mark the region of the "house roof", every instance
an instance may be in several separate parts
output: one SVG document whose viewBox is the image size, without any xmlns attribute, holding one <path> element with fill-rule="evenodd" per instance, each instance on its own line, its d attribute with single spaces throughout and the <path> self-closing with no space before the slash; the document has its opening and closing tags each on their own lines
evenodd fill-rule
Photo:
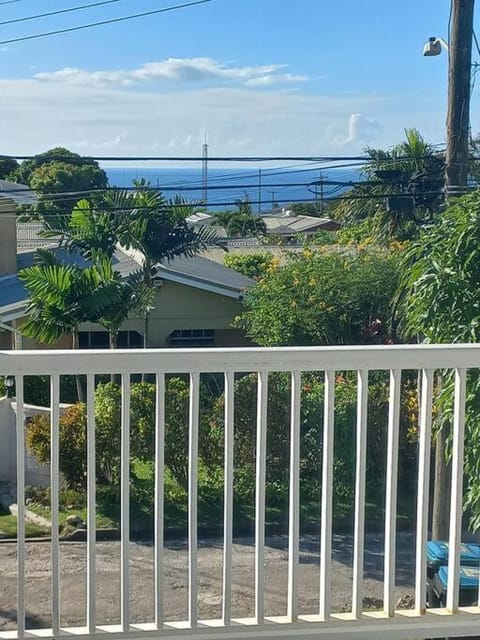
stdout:
<svg viewBox="0 0 480 640">
<path fill-rule="evenodd" d="M 251 279 L 214 261 L 201 257 L 196 256 L 191 258 L 179 257 L 156 266 L 157 277 L 170 281 L 221 294 L 228 297 L 241 298 L 244 290 L 254 283 Z"/>
<path fill-rule="evenodd" d="M 0 180 L 0 199 L 13 200 L 18 205 L 29 205 L 36 204 L 37 200 L 35 193 L 26 185 L 21 184 L 1 179 Z"/>
<path fill-rule="evenodd" d="M 322 229 L 326 229 L 330 230 L 334 228 L 340 228 L 339 224 L 328 218 L 319 218 L 311 216 L 298 215 L 298 216 L 273 215 L 261 216 L 267 228 L 267 233 L 280 234 L 290 234 L 312 232 Z"/>
<path fill-rule="evenodd" d="M 209 259 L 197 257 L 191 258 L 176 258 L 162 265 L 157 265 L 157 277 L 161 279 L 227 296 L 232 298 L 241 299 L 244 289 L 252 285 L 253 281 L 242 275 Z M 0 277 L 0 321 L 6 322 L 23 317 L 28 303 L 28 294 L 17 274 Z M 121 250 L 117 250 L 113 258 L 114 269 L 126 277 L 140 268 L 136 260 Z M 87 267 L 88 261 L 80 255 L 70 254 L 59 248 L 51 249 L 62 262 Z M 34 250 L 17 254 L 17 269 L 20 270 L 34 263 Z"/>
</svg>

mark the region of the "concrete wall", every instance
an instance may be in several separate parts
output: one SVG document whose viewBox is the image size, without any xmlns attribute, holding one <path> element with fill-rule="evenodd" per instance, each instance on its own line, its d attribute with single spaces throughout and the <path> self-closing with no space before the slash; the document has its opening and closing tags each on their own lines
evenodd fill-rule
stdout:
<svg viewBox="0 0 480 640">
<path fill-rule="evenodd" d="M 12 200 L 5 198 L 0 198 L 0 276 L 16 273 L 16 221 L 14 213 L 16 210 L 16 205 Z"/>
<path fill-rule="evenodd" d="M 0 481 L 4 481 L 9 482 L 12 486 L 16 486 L 16 406 L 15 399 L 0 398 Z M 50 482 L 50 471 L 48 465 L 40 465 L 29 453 L 27 448 L 25 460 L 25 481 L 27 485 L 42 486 L 49 486 Z M 25 420 L 39 414 L 49 414 L 51 409 L 44 407 L 39 407 L 32 405 L 24 405 Z M 62 405 L 60 411 L 66 407 L 68 405 Z"/>
</svg>

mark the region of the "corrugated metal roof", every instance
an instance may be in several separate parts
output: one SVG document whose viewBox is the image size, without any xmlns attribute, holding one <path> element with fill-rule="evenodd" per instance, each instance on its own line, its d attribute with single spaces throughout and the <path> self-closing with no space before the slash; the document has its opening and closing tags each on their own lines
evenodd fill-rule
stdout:
<svg viewBox="0 0 480 640">
<path fill-rule="evenodd" d="M 327 218 L 320 218 L 309 216 L 297 215 L 299 216 L 263 216 L 262 218 L 267 228 L 267 233 L 292 234 L 318 230 L 327 227 L 331 227 L 337 223 Z"/>
</svg>

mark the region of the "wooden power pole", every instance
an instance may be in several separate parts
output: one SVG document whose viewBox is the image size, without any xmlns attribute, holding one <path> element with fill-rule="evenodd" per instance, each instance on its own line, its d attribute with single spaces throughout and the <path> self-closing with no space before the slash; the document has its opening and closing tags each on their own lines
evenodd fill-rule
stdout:
<svg viewBox="0 0 480 640">
<path fill-rule="evenodd" d="M 468 172 L 469 146 L 471 62 L 473 31 L 474 0 L 451 0 L 451 24 L 449 36 L 449 68 L 448 91 L 447 134 L 445 185 L 447 194 L 463 193 L 467 184 Z"/>
<path fill-rule="evenodd" d="M 471 62 L 473 32 L 474 0 L 451 0 L 451 17 L 448 49 L 449 57 L 448 97 L 446 155 L 445 188 L 447 197 L 464 193 L 468 178 L 470 110 Z M 432 538 L 441 540 L 448 539 L 449 531 L 449 503 L 447 499 L 450 483 L 450 472 L 445 453 L 450 426 L 444 423 L 436 436 L 435 451 L 434 488 L 432 522 Z"/>
</svg>

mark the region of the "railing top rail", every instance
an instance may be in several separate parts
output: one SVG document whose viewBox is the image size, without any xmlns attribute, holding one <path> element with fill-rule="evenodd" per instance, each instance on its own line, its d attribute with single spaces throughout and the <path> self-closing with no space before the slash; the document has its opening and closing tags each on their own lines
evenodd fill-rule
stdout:
<svg viewBox="0 0 480 640">
<path fill-rule="evenodd" d="M 0 351 L 0 375 L 84 374 L 91 373 L 153 373 L 157 372 L 180 373 L 192 371 L 205 372 L 293 371 L 350 370 L 366 369 L 373 370 L 404 369 L 480 368 L 480 344 L 454 344 L 431 345 L 344 346 L 326 347 L 221 348 L 122 350 L 40 350 Z"/>
</svg>

